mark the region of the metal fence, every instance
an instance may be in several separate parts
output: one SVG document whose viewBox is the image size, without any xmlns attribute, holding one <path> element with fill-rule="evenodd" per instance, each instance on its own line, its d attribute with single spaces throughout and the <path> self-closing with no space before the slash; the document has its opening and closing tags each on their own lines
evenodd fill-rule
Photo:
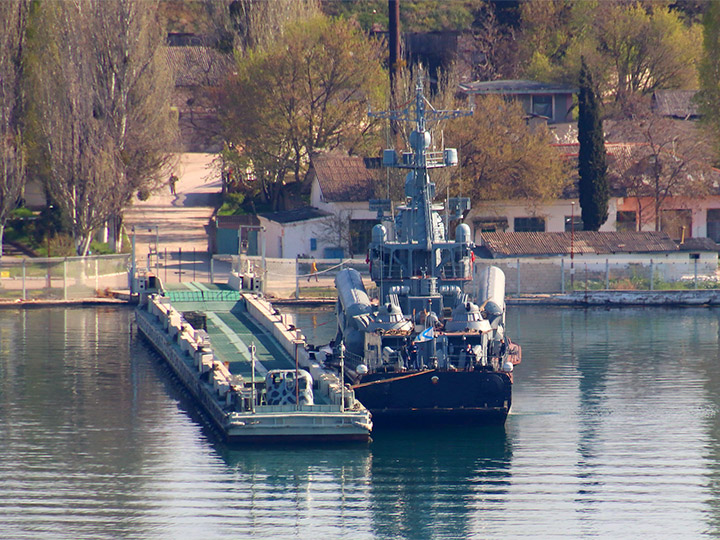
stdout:
<svg viewBox="0 0 720 540">
<path fill-rule="evenodd" d="M 572 266 L 568 258 L 522 258 L 518 259 L 498 259 L 488 262 L 503 269 L 506 277 L 506 290 L 509 295 L 532 293 L 560 293 L 578 290 L 652 290 L 720 288 L 716 261 L 689 260 L 685 262 L 651 259 L 619 262 L 609 259 L 589 261 L 575 260 Z M 227 283 L 233 272 L 246 273 L 253 270 L 267 294 L 284 298 L 336 298 L 334 279 L 340 269 L 351 267 L 359 271 L 370 296 L 375 295 L 375 285 L 370 279 L 368 265 L 361 259 L 283 259 L 252 257 L 241 255 L 211 255 L 205 251 L 164 251 L 135 262 L 135 268 L 156 274 L 165 283 L 192 281 Z M 127 290 L 129 286 L 128 276 L 132 266 L 130 255 L 99 255 L 84 257 L 49 258 L 23 258 L 5 257 L 0 260 L 0 300 L 57 300 L 87 298 L 105 294 L 109 290 Z M 487 261 L 476 260 L 474 271 L 477 277 Z"/>
<path fill-rule="evenodd" d="M 509 295 L 540 293 L 560 293 L 587 290 L 671 290 L 720 288 L 717 261 L 707 261 L 701 262 L 691 259 L 684 261 L 672 261 L 652 259 L 629 261 L 614 261 L 610 259 L 572 262 L 568 259 L 520 259 L 493 259 L 492 264 L 501 268 L 506 275 L 506 290 Z M 484 265 L 475 263 L 475 276 L 478 276 Z"/>
<path fill-rule="evenodd" d="M 46 258 L 26 258 L 4 257 L 0 260 L 0 300 L 68 300 L 94 297 L 105 294 L 107 290 L 128 289 L 128 272 L 130 264 L 130 256 L 121 254 L 80 257 Z"/>
<path fill-rule="evenodd" d="M 588 290 L 659 290 L 720 288 L 716 260 L 702 261 L 689 259 L 688 261 L 645 259 L 614 261 L 608 258 L 589 261 L 552 258 L 518 258 L 487 261 L 477 260 L 474 266 L 474 277 L 478 278 L 483 268 L 489 264 L 500 267 L 506 275 L 506 290 L 508 295 L 554 293 Z M 262 280 L 265 275 L 264 292 L 277 297 L 306 299 L 313 298 L 336 298 L 334 279 L 340 269 L 351 267 L 359 271 L 368 293 L 372 298 L 376 291 L 375 283 L 370 280 L 368 265 L 361 259 L 278 259 L 242 256 L 213 256 L 210 264 L 213 282 L 227 282 L 231 272 L 247 273 L 251 271 Z M 476 283 L 466 286 L 467 293 L 475 293 Z"/>
<path fill-rule="evenodd" d="M 245 274 L 251 271 L 262 280 L 264 275 L 263 289 L 266 294 L 284 298 L 336 298 L 334 279 L 338 272 L 344 268 L 355 268 L 362 276 L 369 295 L 373 295 L 375 288 L 369 277 L 369 265 L 362 259 L 286 259 L 241 256 L 213 256 L 213 280 L 219 283 L 229 278 L 229 271 Z"/>
</svg>

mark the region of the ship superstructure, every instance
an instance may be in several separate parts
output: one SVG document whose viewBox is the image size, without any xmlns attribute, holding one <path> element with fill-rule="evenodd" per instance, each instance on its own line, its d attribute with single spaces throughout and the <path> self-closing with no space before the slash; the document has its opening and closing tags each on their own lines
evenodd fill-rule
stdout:
<svg viewBox="0 0 720 540">
<path fill-rule="evenodd" d="M 467 294 L 473 280 L 474 246 L 467 224 L 457 225 L 454 241 L 449 238 L 447 224 L 469 208 L 469 199 L 449 199 L 447 209 L 433 201 L 436 189 L 430 177 L 430 169 L 458 165 L 457 150 L 450 148 L 434 151 L 428 123 L 468 115 L 472 111 L 442 111 L 434 109 L 425 97 L 422 82 L 417 81 L 415 97 L 403 110 L 371 113 L 375 117 L 415 124 L 409 139 L 411 150 L 398 155 L 395 150 L 384 150 L 383 165 L 408 171 L 405 182 L 405 202 L 391 219 L 374 227 L 368 255 L 371 277 L 378 287 L 378 304 L 370 300 L 358 272 L 351 269 L 341 271 L 336 278 L 338 325 L 337 343 L 341 344 L 343 360 L 358 398 L 373 414 L 377 424 L 390 420 L 417 420 L 423 422 L 434 419 L 503 423 L 511 405 L 512 369 L 520 360 L 520 350 L 505 334 L 504 274 L 496 267 L 485 268 L 477 280 L 476 302 Z M 388 207 L 375 201 L 376 208 Z"/>
</svg>

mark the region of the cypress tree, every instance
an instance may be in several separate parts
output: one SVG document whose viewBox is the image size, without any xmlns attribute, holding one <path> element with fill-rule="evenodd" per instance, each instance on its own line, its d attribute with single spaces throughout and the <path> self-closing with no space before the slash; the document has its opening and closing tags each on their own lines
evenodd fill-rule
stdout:
<svg viewBox="0 0 720 540">
<path fill-rule="evenodd" d="M 593 87 L 591 75 L 583 58 L 580 72 L 579 91 L 578 129 L 579 151 L 579 199 L 583 224 L 585 230 L 597 231 L 608 218 L 609 187 L 607 177 L 607 169 L 603 130 L 598 103 Z"/>
</svg>

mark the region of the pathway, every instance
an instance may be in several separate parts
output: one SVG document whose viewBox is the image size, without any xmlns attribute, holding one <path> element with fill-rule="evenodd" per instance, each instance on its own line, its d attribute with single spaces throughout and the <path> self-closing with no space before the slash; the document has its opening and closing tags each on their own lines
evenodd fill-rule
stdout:
<svg viewBox="0 0 720 540">
<path fill-rule="evenodd" d="M 182 260 L 186 262 L 196 259 L 206 261 L 209 246 L 208 227 L 217 207 L 221 204 L 221 184 L 219 176 L 212 166 L 214 154 L 192 153 L 181 154 L 180 162 L 175 171 L 179 179 L 175 187 L 176 194 L 172 195 L 167 184 L 153 194 L 145 201 L 135 200 L 133 206 L 125 212 L 124 220 L 129 234 L 134 226 L 136 242 L 136 259 L 140 267 L 147 266 L 149 251 L 155 247 L 156 237 L 161 258 L 159 266 L 163 267 L 163 254 L 168 251 L 168 267 L 172 260 L 178 261 L 178 253 L 182 250 Z M 168 279 L 174 281 L 171 277 L 177 270 L 169 272 Z M 205 263 L 198 271 L 207 271 Z M 161 277 L 165 277 L 161 268 L 160 273 Z"/>
</svg>

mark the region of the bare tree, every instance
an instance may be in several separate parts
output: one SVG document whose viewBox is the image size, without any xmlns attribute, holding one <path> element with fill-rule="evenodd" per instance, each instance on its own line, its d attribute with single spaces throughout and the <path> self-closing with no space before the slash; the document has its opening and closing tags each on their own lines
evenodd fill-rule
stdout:
<svg viewBox="0 0 720 540">
<path fill-rule="evenodd" d="M 319 231 L 323 239 L 333 247 L 340 247 L 352 257 L 352 231 L 350 225 L 350 221 L 351 213 L 346 210 L 342 210 L 337 213 L 327 217 L 327 218 L 319 223 Z"/>
<path fill-rule="evenodd" d="M 169 111 L 170 80 L 158 47 L 162 39 L 162 34 L 154 19 L 154 2 L 135 0 L 80 0 L 76 2 L 43 3 L 39 23 L 51 37 L 44 36 L 35 53 L 33 90 L 36 106 L 36 126 L 47 163 L 47 186 L 50 196 L 68 216 L 77 253 L 83 255 L 87 253 L 93 233 L 109 219 L 120 216 L 138 190 L 156 187 L 172 165 L 175 135 Z"/>
<path fill-rule="evenodd" d="M 26 33 L 30 0 L 8 0 L 0 3 L 0 20 L 4 21 L 4 30 L 0 34 L 0 259 L 2 255 L 2 241 L 7 218 L 16 205 L 25 183 L 25 161 L 22 124 L 25 105 L 22 85 L 23 79 Z"/>
<path fill-rule="evenodd" d="M 701 197 L 709 193 L 712 186 L 711 167 L 711 154 L 706 140 L 699 135 L 696 126 L 648 113 L 628 121 L 615 124 L 611 135 L 613 139 L 633 142 L 620 151 L 615 152 L 618 156 L 614 159 L 613 172 L 619 177 L 618 186 L 637 201 L 638 215 L 637 224 L 641 231 L 644 224 L 652 223 L 656 231 L 662 230 L 662 213 L 670 197 Z"/>
</svg>

